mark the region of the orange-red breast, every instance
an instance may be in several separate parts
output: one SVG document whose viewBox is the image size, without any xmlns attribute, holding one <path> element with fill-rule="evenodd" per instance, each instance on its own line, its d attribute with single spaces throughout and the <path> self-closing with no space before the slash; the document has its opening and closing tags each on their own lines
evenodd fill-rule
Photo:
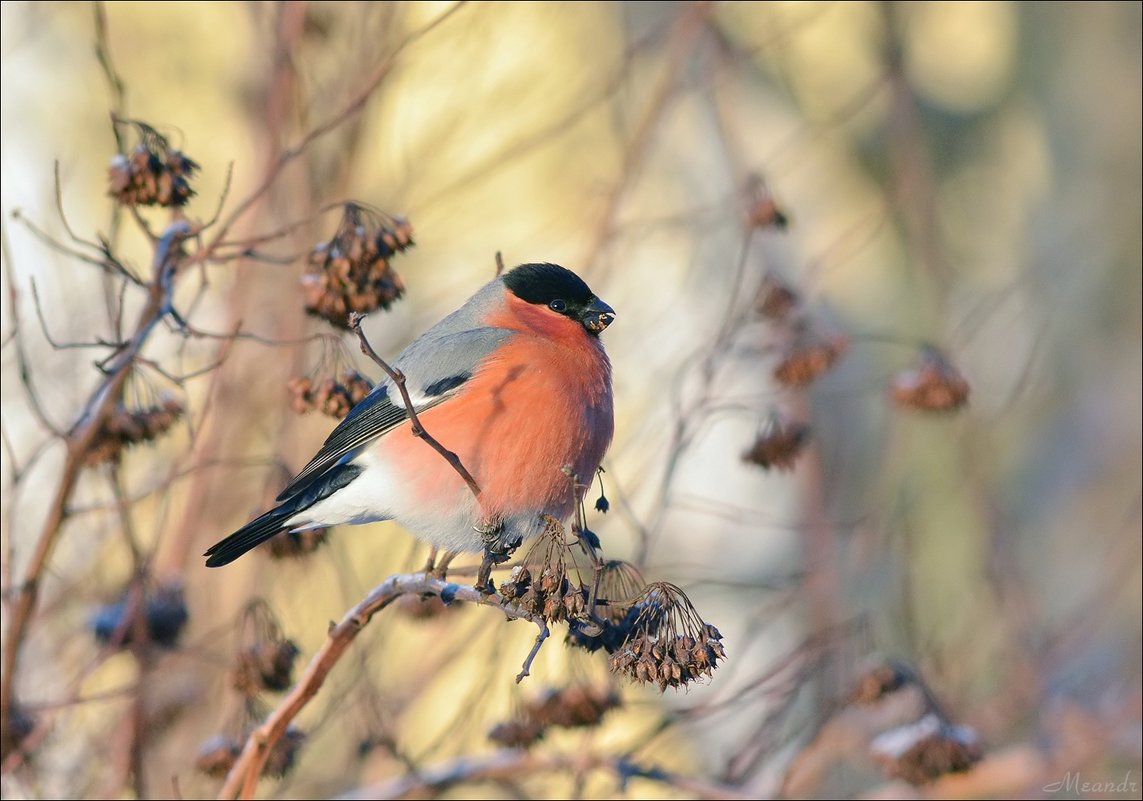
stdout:
<svg viewBox="0 0 1143 801">
<path fill-rule="evenodd" d="M 280 531 L 394 520 L 421 539 L 450 551 L 482 552 L 489 523 L 494 520 L 502 545 L 524 540 L 542 531 L 544 514 L 566 521 L 592 480 L 614 433 L 611 366 L 598 336 L 615 314 L 574 272 L 553 264 L 524 264 L 489 282 L 464 304 L 411 343 L 393 363 L 405 374 L 410 398 L 425 429 L 446 448 L 454 452 L 481 488 L 478 500 L 456 470 L 428 444 L 412 434 L 404 403 L 392 381 L 383 381 L 334 429 L 319 452 L 278 497 L 278 505 L 208 549 L 206 565 L 223 566 Z M 580 483 L 574 489 L 569 473 Z"/>
</svg>

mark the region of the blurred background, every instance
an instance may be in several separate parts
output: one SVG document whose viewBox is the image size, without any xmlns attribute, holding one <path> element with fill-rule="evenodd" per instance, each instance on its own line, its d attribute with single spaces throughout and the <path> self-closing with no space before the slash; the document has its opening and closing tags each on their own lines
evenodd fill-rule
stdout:
<svg viewBox="0 0 1143 801">
<path fill-rule="evenodd" d="M 611 510 L 586 515 L 608 558 L 632 561 L 647 581 L 673 582 L 722 634 L 727 656 L 710 678 L 662 693 L 610 673 L 606 655 L 566 647 L 561 623 L 517 686 L 536 628 L 480 606 L 403 602 L 371 621 L 297 720 L 260 797 L 365 797 L 1138 797 L 1141 779 L 1141 381 L 1141 6 L 1136 3 L 14 3 L 2 6 L 4 724 L 4 798 L 206 797 L 217 794 L 231 750 L 283 697 L 270 681 L 236 682 L 235 663 L 255 645 L 295 643 L 295 676 L 325 640 L 326 628 L 392 573 L 419 570 L 428 551 L 391 522 L 330 531 L 324 544 L 297 540 L 208 572 L 199 553 L 266 507 L 336 423 L 319 409 L 298 415 L 300 377 L 317 387 L 353 368 L 378 378 L 351 335 L 306 312 L 301 279 L 351 199 L 408 219 L 416 245 L 383 261 L 404 293 L 363 323 L 374 348 L 390 357 L 506 265 L 551 260 L 575 269 L 619 314 L 603 338 L 615 368 L 616 436 L 602 476 Z M 160 140 L 199 164 L 182 208 L 128 206 L 108 194 L 111 157 Z M 175 215 L 205 226 L 170 279 L 173 314 L 153 306 L 155 238 Z M 607 701 L 573 727 L 550 722 L 511 749 L 496 725 L 534 723 L 544 697 L 567 700 L 572 689 Z M 77 446 L 84 417 L 111 395 L 112 421 Z"/>
</svg>

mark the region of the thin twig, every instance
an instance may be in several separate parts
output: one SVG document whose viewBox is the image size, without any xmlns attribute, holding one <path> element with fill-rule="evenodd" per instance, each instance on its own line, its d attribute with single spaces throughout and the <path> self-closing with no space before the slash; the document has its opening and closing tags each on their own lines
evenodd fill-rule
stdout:
<svg viewBox="0 0 1143 801">
<path fill-rule="evenodd" d="M 307 132 L 298 143 L 282 152 L 270 168 L 260 184 L 239 204 L 221 224 L 211 243 L 204 251 L 208 256 L 220 244 L 233 226 L 271 187 L 288 164 L 303 153 L 313 142 L 338 127 L 355 114 L 360 112 L 368 100 L 396 65 L 399 57 L 405 49 L 443 23 L 465 5 L 464 0 L 459 1 L 428 24 L 406 37 L 378 67 L 348 104 L 326 121 Z"/>
<path fill-rule="evenodd" d="M 148 300 L 139 317 L 135 332 L 130 343 L 107 369 L 107 377 L 93 393 L 78 422 L 66 435 L 67 453 L 58 484 L 20 586 L 9 612 L 9 618 L 3 649 L 0 683 L 0 723 L 6 736 L 12 703 L 18 656 L 36 605 L 40 582 L 57 539 L 68 517 L 68 506 L 85 463 L 87 452 L 109 414 L 121 396 L 123 387 L 138 355 L 164 314 L 172 287 L 169 277 L 175 271 L 179 258 L 179 244 L 191 229 L 186 221 L 178 221 L 168 226 L 156 249 L 154 257 L 154 278 L 149 286 Z"/>
<path fill-rule="evenodd" d="M 479 498 L 481 491 L 479 486 L 455 453 L 447 449 L 428 433 L 420 422 L 417 413 L 406 386 L 406 377 L 401 371 L 392 367 L 379 356 L 370 344 L 361 328 L 362 315 L 355 312 L 350 315 L 350 326 L 359 339 L 362 351 L 380 366 L 397 388 L 400 393 L 411 422 L 411 433 L 423 440 L 441 455 L 457 472 L 464 480 L 475 497 Z"/>
<path fill-rule="evenodd" d="M 563 771 L 582 773 L 594 770 L 609 770 L 623 782 L 631 778 L 643 778 L 682 790 L 686 797 L 735 801 L 758 798 L 757 794 L 727 785 L 650 767 L 640 766 L 626 757 L 593 752 L 543 753 L 510 749 L 479 756 L 468 755 L 380 783 L 360 788 L 338 797 L 345 800 L 372 799 L 393 799 L 411 796 L 433 796 L 456 785 L 472 782 L 484 782 Z"/>
<path fill-rule="evenodd" d="M 533 646 L 526 658 L 522 666 L 521 670 L 516 677 L 516 683 L 520 683 L 526 677 L 530 675 L 530 669 L 533 662 L 540 650 L 545 640 L 551 635 L 547 624 L 541 620 L 538 623 L 540 630 L 537 635 Z"/>
<path fill-rule="evenodd" d="M 448 602 L 461 601 L 500 608 L 510 619 L 526 619 L 541 625 L 543 621 L 517 606 L 504 602 L 500 596 L 483 594 L 479 590 L 421 573 L 409 574 L 395 574 L 376 587 L 360 602 L 348 611 L 337 624 L 330 629 L 326 641 L 314 656 L 297 683 L 259 727 L 252 731 L 218 795 L 219 799 L 250 798 L 262 773 L 267 757 L 295 717 L 319 691 L 329 673 L 374 615 L 402 594 L 437 595 Z"/>
</svg>

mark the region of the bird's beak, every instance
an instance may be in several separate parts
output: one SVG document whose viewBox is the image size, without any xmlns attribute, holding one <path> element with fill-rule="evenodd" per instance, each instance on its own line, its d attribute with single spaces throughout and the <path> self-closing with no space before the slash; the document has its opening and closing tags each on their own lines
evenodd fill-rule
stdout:
<svg viewBox="0 0 1143 801">
<path fill-rule="evenodd" d="M 603 331 L 613 321 L 615 312 L 608 304 L 597 298 L 593 298 L 591 303 L 584 309 L 581 318 L 583 325 L 591 332 L 597 334 Z"/>
</svg>

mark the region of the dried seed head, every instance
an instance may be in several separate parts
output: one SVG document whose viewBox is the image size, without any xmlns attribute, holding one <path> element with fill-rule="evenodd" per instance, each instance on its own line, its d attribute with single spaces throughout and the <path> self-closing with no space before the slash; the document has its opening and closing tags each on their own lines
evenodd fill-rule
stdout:
<svg viewBox="0 0 1143 801">
<path fill-rule="evenodd" d="M 611 669 L 636 681 L 657 684 L 662 692 L 668 687 L 683 686 L 698 678 L 711 675 L 719 659 L 725 658 L 721 635 L 715 627 L 701 620 L 693 606 L 680 588 L 665 582 L 649 584 L 628 612 L 623 625 L 628 631 L 627 639 L 614 651 L 610 660 Z"/>
<path fill-rule="evenodd" d="M 861 704 L 870 704 L 899 689 L 913 681 L 910 671 L 902 665 L 894 662 L 879 662 L 864 669 L 858 677 L 847 698 L 850 703 Z"/>
<path fill-rule="evenodd" d="M 600 574 L 599 585 L 597 593 L 597 603 L 601 608 L 601 614 L 613 623 L 619 623 L 625 619 L 630 608 L 636 601 L 644 587 L 644 580 L 640 572 L 633 564 L 620 560 L 609 560 L 604 565 Z"/>
<path fill-rule="evenodd" d="M 773 467 L 783 470 L 791 470 L 810 437 L 810 427 L 803 423 L 791 421 L 776 412 L 771 414 L 765 426 L 749 449 L 742 454 L 743 461 L 750 462 L 768 470 Z"/>
<path fill-rule="evenodd" d="M 264 775 L 277 778 L 285 776 L 293 767 L 298 753 L 306 738 L 306 733 L 292 724 L 273 746 L 265 762 Z"/>
<path fill-rule="evenodd" d="M 788 218 L 778 207 L 774 198 L 761 175 L 752 175 L 747 182 L 746 188 L 748 221 L 751 226 L 758 229 L 769 228 L 786 229 L 788 225 Z"/>
<path fill-rule="evenodd" d="M 116 462 L 121 458 L 123 450 L 137 444 L 152 441 L 170 430 L 183 417 L 184 409 L 180 401 L 172 397 L 166 397 L 158 405 L 131 410 L 122 403 L 117 404 L 106 417 L 85 453 L 85 463 L 91 466 L 105 462 Z"/>
<path fill-rule="evenodd" d="M 404 286 L 401 278 L 391 267 L 389 258 L 413 245 L 412 229 L 407 220 L 400 218 L 391 218 L 355 203 L 346 203 L 338 230 L 330 241 L 316 245 L 310 255 L 307 269 L 301 280 L 306 312 L 321 317 L 338 327 L 349 329 L 348 316 L 350 312 L 366 314 L 379 308 L 386 309 L 403 294 Z"/>
<path fill-rule="evenodd" d="M 501 746 L 508 748 L 529 748 L 543 737 L 544 726 L 532 720 L 512 720 L 500 723 L 493 727 L 488 734 L 489 739 Z"/>
<path fill-rule="evenodd" d="M 766 274 L 759 288 L 755 302 L 755 307 L 758 313 L 765 318 L 777 322 L 785 321 L 800 304 L 800 298 L 796 291 L 771 271 Z"/>
<path fill-rule="evenodd" d="M 255 643 L 239 656 L 232 673 L 234 689 L 250 697 L 264 690 L 279 691 L 287 689 L 291 686 L 293 665 L 300 652 L 296 645 L 290 640 L 269 640 Z"/>
<path fill-rule="evenodd" d="M 540 723 L 543 727 L 556 726 L 567 728 L 598 726 L 605 713 L 621 705 L 621 698 L 611 686 L 594 686 L 574 685 L 560 689 L 551 689 L 527 705 L 524 714 L 526 719 Z"/>
<path fill-rule="evenodd" d="M 322 527 L 298 531 L 284 531 L 275 535 L 268 540 L 265 547 L 269 550 L 269 555 L 274 559 L 296 558 L 311 554 L 328 541 L 329 529 Z"/>
<path fill-rule="evenodd" d="M 500 585 L 500 594 L 506 600 L 511 601 L 532 615 L 541 617 L 548 622 L 579 619 L 585 615 L 587 590 L 581 583 L 576 570 L 577 581 L 573 583 L 568 577 L 568 565 L 575 567 L 566 533 L 557 519 L 547 516 L 545 531 L 535 540 L 523 558 L 523 564 L 514 567 L 507 580 Z"/>
<path fill-rule="evenodd" d="M 921 352 L 918 364 L 900 372 L 894 377 L 891 386 L 891 396 L 898 405 L 923 411 L 944 412 L 959 409 L 967 403 L 970 390 L 968 382 L 954 366 L 935 348 L 927 345 Z"/>
<path fill-rule="evenodd" d="M 293 665 L 300 652 L 296 645 L 284 636 L 269 605 L 261 599 L 256 599 L 247 605 L 243 611 L 240 623 L 239 648 L 232 670 L 232 687 L 247 696 L 253 696 L 265 690 L 278 691 L 287 689 L 292 683 Z"/>
<path fill-rule="evenodd" d="M 218 778 L 224 777 L 234 765 L 241 752 L 242 744 L 235 739 L 223 734 L 217 734 L 202 742 L 199 746 L 195 762 L 195 769 L 209 777 Z"/>
<path fill-rule="evenodd" d="M 925 784 L 947 773 L 966 771 L 982 758 L 982 750 L 979 737 L 971 727 L 951 725 L 932 712 L 919 721 L 894 728 L 882 733 L 873 740 L 870 747 L 874 759 L 881 764 L 889 776 L 902 779 L 914 785 Z"/>
<path fill-rule="evenodd" d="M 200 166 L 180 151 L 171 147 L 167 140 L 152 127 L 142 122 L 133 122 L 140 141 L 129 154 L 115 154 L 108 168 L 108 194 L 125 206 L 149 206 L 182 207 L 195 193 L 188 182 Z"/>
<path fill-rule="evenodd" d="M 773 370 L 773 377 L 784 385 L 796 387 L 805 386 L 813 381 L 832 366 L 848 348 L 848 340 L 843 336 L 836 336 L 829 339 L 818 339 L 802 335 L 786 350 Z"/>
<path fill-rule="evenodd" d="M 34 730 L 36 726 L 36 719 L 18 704 L 13 702 L 7 713 L 7 720 L 4 728 L 2 750 L 5 758 L 12 751 L 20 747 Z"/>
<path fill-rule="evenodd" d="M 344 371 L 337 379 L 327 379 L 315 387 L 312 379 L 303 376 L 292 378 L 287 384 L 287 389 L 291 396 L 291 407 L 297 413 L 301 414 L 317 409 L 329 416 L 339 419 L 344 418 L 352 408 L 369 394 L 373 387 L 372 383 L 369 379 L 353 370 Z"/>
<path fill-rule="evenodd" d="M 100 642 L 122 647 L 136 642 L 138 623 L 136 616 L 143 609 L 145 630 L 147 641 L 166 647 L 174 647 L 189 618 L 188 611 L 181 582 L 171 581 L 145 591 L 141 602 L 132 603 L 129 590 L 124 592 L 120 600 L 97 608 L 89 620 L 89 627 Z"/>
</svg>

